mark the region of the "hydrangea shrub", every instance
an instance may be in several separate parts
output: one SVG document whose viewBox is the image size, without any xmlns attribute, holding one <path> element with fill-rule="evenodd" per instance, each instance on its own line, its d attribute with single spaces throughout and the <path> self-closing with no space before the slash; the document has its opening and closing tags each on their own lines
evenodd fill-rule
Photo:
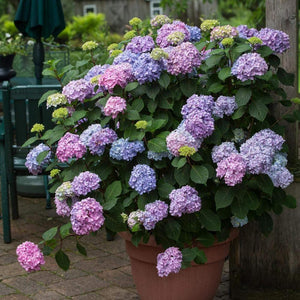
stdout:
<svg viewBox="0 0 300 300">
<path fill-rule="evenodd" d="M 142 26 L 142 22 L 137 19 L 131 21 L 132 30 L 119 45 L 115 44 L 109 48 L 111 56 L 104 65 L 96 65 L 84 73 L 81 79 L 72 80 L 63 87 L 61 94 L 56 93 L 48 97 L 47 106 L 66 110 L 53 116 L 56 127 L 38 136 L 43 142 L 27 156 L 27 165 L 33 174 L 37 174 L 45 164 L 49 164 L 47 170 L 51 172 L 51 192 L 55 193 L 55 203 L 58 215 L 70 218 L 70 222 L 59 228 L 52 228 L 43 235 L 44 252 L 45 256 L 56 250 L 56 261 L 64 269 L 68 269 L 69 261 L 61 246 L 54 242 L 58 234 L 62 240 L 73 235 L 85 235 L 104 227 L 111 232 L 130 231 L 135 245 L 142 241 L 146 243 L 151 235 L 167 250 L 157 257 L 158 275 L 162 277 L 188 266 L 193 259 L 197 263 L 205 263 L 205 253 L 189 245 L 198 240 L 205 246 L 227 239 L 232 227 L 240 227 L 251 221 L 257 221 L 263 233 L 267 235 L 272 229 L 271 211 L 279 215 L 284 206 L 292 208 L 296 205 L 295 199 L 283 191 L 294 179 L 287 167 L 287 148 L 284 138 L 284 130 L 270 113 L 270 107 L 275 101 L 287 106 L 292 105 L 281 85 L 293 85 L 293 76 L 280 67 L 280 60 L 278 56 L 289 48 L 289 37 L 283 32 L 267 28 L 259 30 L 242 25 L 235 28 L 228 25 L 222 27 L 217 20 L 205 20 L 199 29 L 161 15 L 151 20 L 150 29 Z M 33 251 L 31 247 L 20 247 L 18 253 L 23 252 L 21 261 L 28 271 L 38 269 L 43 260 L 39 258 L 35 264 L 25 264 L 26 256 Z M 83 246 L 77 243 L 79 252 L 86 254 Z M 286 117 L 296 119 L 298 115 L 294 113 Z"/>
</svg>

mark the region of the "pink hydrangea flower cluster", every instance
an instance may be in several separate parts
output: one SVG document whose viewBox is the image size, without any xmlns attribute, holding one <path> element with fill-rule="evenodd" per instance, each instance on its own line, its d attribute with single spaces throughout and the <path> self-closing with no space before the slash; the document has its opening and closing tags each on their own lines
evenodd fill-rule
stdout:
<svg viewBox="0 0 300 300">
<path fill-rule="evenodd" d="M 70 213 L 71 217 L 71 222 L 73 231 L 78 235 L 86 235 L 92 232 L 99 230 L 104 223 L 103 209 L 101 205 L 93 198 L 87 198 L 77 202 L 74 204 Z"/>
<path fill-rule="evenodd" d="M 85 145 L 81 142 L 79 137 L 78 135 L 68 132 L 59 140 L 56 152 L 57 159 L 61 162 L 67 162 L 69 159 L 74 158 L 78 158 L 76 159 L 82 158 L 85 153 L 86 153 L 86 149 Z"/>
<path fill-rule="evenodd" d="M 70 81 L 67 85 L 63 87 L 62 94 L 66 96 L 69 103 L 71 103 L 78 100 L 78 101 L 82 102 L 87 98 L 91 97 L 94 93 L 93 89 L 93 85 L 89 82 L 83 79 L 78 79 L 80 80 L 74 80 Z"/>
<path fill-rule="evenodd" d="M 170 214 L 173 216 L 181 217 L 183 213 L 184 214 L 187 213 L 191 213 L 199 211 L 201 208 L 201 199 L 198 195 L 198 192 L 192 187 L 188 185 L 184 186 L 179 189 L 174 189 L 169 195 L 169 199 L 171 200 L 170 205 Z"/>
<path fill-rule="evenodd" d="M 18 261 L 22 267 L 23 268 L 28 272 L 36 271 L 40 271 L 41 265 L 45 264 L 44 256 L 38 246 L 38 245 L 28 241 L 25 241 L 17 247 L 16 252 L 16 253 L 18 257 Z"/>
<path fill-rule="evenodd" d="M 115 86 L 119 85 L 120 87 L 125 88 L 126 85 L 130 82 L 134 80 L 134 77 L 132 71 L 132 66 L 128 63 L 123 63 L 116 65 L 112 65 L 108 68 L 107 68 L 102 76 L 100 76 L 99 81 L 99 85 L 109 92 L 112 93 Z"/>
<path fill-rule="evenodd" d="M 69 205 L 67 201 L 68 199 L 66 198 L 62 200 L 59 200 L 61 199 L 55 197 L 54 204 L 55 202 L 56 207 L 56 211 L 57 215 L 64 217 L 69 217 L 70 215 L 71 210 L 73 205 L 80 200 L 76 197 L 73 197 L 69 200 L 71 200 L 71 205 Z"/>
<path fill-rule="evenodd" d="M 165 277 L 167 276 L 171 273 L 177 273 L 180 271 L 182 262 L 182 254 L 178 247 L 170 247 L 169 248 L 164 251 L 166 252 L 160 253 L 158 254 L 157 259 L 157 266 L 158 276 L 161 277 Z"/>
<path fill-rule="evenodd" d="M 101 178 L 96 174 L 88 171 L 84 171 L 77 176 L 76 175 L 72 183 L 72 190 L 74 194 L 78 196 L 85 195 L 86 195 L 91 192 L 98 189 L 100 186 Z"/>
<path fill-rule="evenodd" d="M 107 101 L 104 107 L 103 111 L 105 115 L 106 116 L 110 116 L 114 119 L 116 118 L 119 113 L 123 113 L 126 109 L 126 100 L 120 97 L 116 96 L 111 96 Z"/>
</svg>

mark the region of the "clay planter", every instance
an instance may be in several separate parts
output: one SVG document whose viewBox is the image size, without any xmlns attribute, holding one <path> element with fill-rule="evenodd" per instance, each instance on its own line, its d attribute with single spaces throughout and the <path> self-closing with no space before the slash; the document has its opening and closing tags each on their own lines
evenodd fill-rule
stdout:
<svg viewBox="0 0 300 300">
<path fill-rule="evenodd" d="M 147 244 L 140 243 L 136 248 L 131 242 L 131 235 L 128 231 L 119 233 L 122 238 L 124 238 L 127 252 L 130 258 L 133 278 L 139 295 L 142 300 L 208 300 L 213 299 L 220 282 L 225 258 L 229 255 L 230 243 L 238 234 L 238 230 L 233 230 L 230 235 L 229 239 L 220 243 L 216 243 L 212 246 L 207 248 L 199 244 L 199 248 L 204 250 L 207 258 L 207 263 L 200 265 L 193 263 L 191 267 L 181 270 L 176 274 L 171 274 L 167 277 L 160 278 L 157 274 L 156 263 L 158 254 L 164 251 L 162 247 L 157 245 L 152 236 Z"/>
</svg>

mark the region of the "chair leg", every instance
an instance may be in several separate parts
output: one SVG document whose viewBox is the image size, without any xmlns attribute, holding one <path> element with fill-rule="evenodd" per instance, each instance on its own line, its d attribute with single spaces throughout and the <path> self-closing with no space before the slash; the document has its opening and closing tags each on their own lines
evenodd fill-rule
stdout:
<svg viewBox="0 0 300 300">
<path fill-rule="evenodd" d="M 1 172 L 1 192 L 2 208 L 3 228 L 3 235 L 4 241 L 5 243 L 9 243 L 11 242 L 11 238 L 10 217 L 9 202 L 8 183 L 6 173 L 5 165 L 4 152 L 3 145 L 0 145 L 0 152 Z"/>
<path fill-rule="evenodd" d="M 16 180 L 16 176 L 15 174 L 11 174 L 11 181 L 9 187 L 10 185 L 10 197 L 11 201 L 12 215 L 12 219 L 18 219 L 19 217 L 18 203 L 17 192 Z"/>
<path fill-rule="evenodd" d="M 51 199 L 50 194 L 48 188 L 49 181 L 48 180 L 48 175 L 43 175 L 44 183 L 45 192 L 46 198 L 46 209 L 50 209 L 52 208 L 51 203 Z"/>
</svg>

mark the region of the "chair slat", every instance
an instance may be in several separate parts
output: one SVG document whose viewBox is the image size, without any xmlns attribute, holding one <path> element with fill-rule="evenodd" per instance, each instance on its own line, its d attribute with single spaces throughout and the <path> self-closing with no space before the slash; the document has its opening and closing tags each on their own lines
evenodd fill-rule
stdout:
<svg viewBox="0 0 300 300">
<path fill-rule="evenodd" d="M 15 140 L 16 145 L 20 146 L 27 140 L 28 136 L 28 124 L 26 116 L 26 105 L 25 101 L 16 101 L 12 104 L 14 104 L 15 122 L 14 127 L 16 142 Z"/>
<path fill-rule="evenodd" d="M 34 100 L 30 99 L 31 100 L 27 100 L 28 110 L 28 123 L 29 127 L 27 128 L 29 129 L 28 136 L 30 133 L 30 131 L 32 127 L 35 123 L 43 123 L 42 117 L 41 108 L 38 107 L 38 100 Z"/>
</svg>

